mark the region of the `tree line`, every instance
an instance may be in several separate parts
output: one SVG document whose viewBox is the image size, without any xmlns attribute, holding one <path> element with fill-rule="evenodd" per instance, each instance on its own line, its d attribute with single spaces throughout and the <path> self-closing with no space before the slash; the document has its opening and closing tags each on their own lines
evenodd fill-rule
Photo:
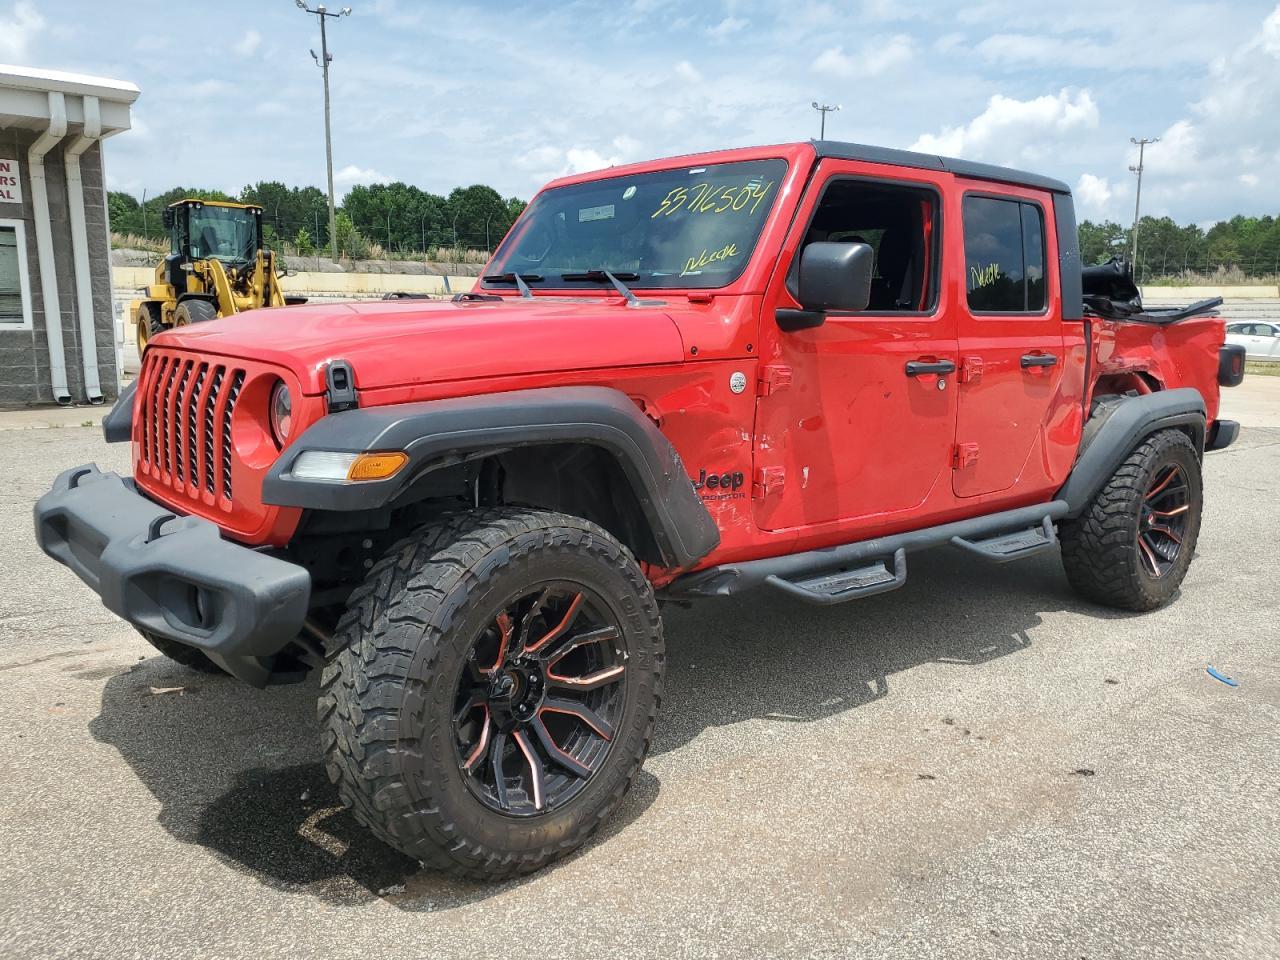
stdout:
<svg viewBox="0 0 1280 960">
<path fill-rule="evenodd" d="M 1271 216 L 1251 217 L 1238 215 L 1204 229 L 1195 224 L 1179 225 L 1169 217 L 1143 217 L 1139 223 L 1138 252 L 1135 274 L 1140 284 L 1168 279 L 1201 277 L 1218 273 L 1232 273 L 1245 278 L 1273 277 L 1280 273 L 1280 219 Z M 1082 260 L 1086 265 L 1104 262 L 1113 256 L 1129 258 L 1132 250 L 1132 229 L 1110 221 L 1096 223 L 1085 220 L 1078 227 Z"/>
<path fill-rule="evenodd" d="M 340 255 L 358 259 L 372 255 L 421 256 L 441 249 L 491 251 L 527 205 L 516 197 L 505 198 L 485 184 L 459 187 L 443 197 L 402 182 L 354 186 L 346 196 L 335 221 Z M 1135 273 L 1140 283 L 1229 272 L 1248 279 L 1280 275 L 1280 218 L 1236 216 L 1205 229 L 1195 224 L 1180 225 L 1168 217 L 1142 217 L 1139 229 L 1139 250 Z M 307 256 L 326 253 L 329 244 L 326 194 L 314 186 L 290 187 L 275 181 L 265 181 L 244 187 L 237 196 L 202 188 L 177 187 L 141 202 L 129 193 L 114 191 L 107 194 L 111 231 L 159 241 L 165 238 L 161 212 L 169 204 L 184 197 L 255 203 L 263 208 L 265 238 L 270 246 Z M 1110 221 L 1097 223 L 1087 220 L 1079 224 L 1080 253 L 1085 264 L 1103 263 L 1113 256 L 1129 257 L 1132 247 L 1132 228 Z"/>
<path fill-rule="evenodd" d="M 344 199 L 334 221 L 340 255 L 357 259 L 372 255 L 425 256 L 427 252 L 447 248 L 457 250 L 492 250 L 527 204 L 516 197 L 505 198 L 486 184 L 456 188 L 444 197 L 402 182 L 354 186 Z M 329 247 L 328 211 L 326 193 L 313 186 L 291 187 L 277 181 L 265 181 L 246 186 L 235 197 L 222 191 L 203 188 L 176 187 L 142 201 L 127 192 L 108 192 L 108 209 L 111 232 L 161 242 L 167 235 L 161 217 L 166 206 L 183 198 L 230 201 L 255 204 L 263 208 L 264 238 L 270 247 L 306 256 L 326 253 Z"/>
</svg>

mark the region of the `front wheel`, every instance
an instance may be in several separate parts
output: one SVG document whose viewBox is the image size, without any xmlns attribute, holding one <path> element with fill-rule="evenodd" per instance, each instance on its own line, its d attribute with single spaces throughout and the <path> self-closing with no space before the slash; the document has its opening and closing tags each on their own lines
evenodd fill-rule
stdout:
<svg viewBox="0 0 1280 960">
<path fill-rule="evenodd" d="M 217 318 L 217 308 L 206 300 L 191 299 L 180 302 L 175 309 L 174 318 L 174 326 L 179 327 L 198 323 Z"/>
<path fill-rule="evenodd" d="M 531 510 L 503 509 L 455 516 L 428 527 L 393 548 L 357 590 L 336 630 L 318 707 L 327 769 L 355 816 L 386 842 L 429 866 L 476 879 L 501 879 L 534 870 L 580 847 L 619 804 L 638 772 L 649 745 L 661 694 L 664 647 L 658 608 L 651 588 L 631 554 L 603 529 L 580 518 Z"/>
<path fill-rule="evenodd" d="M 1061 524 L 1062 558 L 1067 577 L 1078 593 L 1096 602 L 1121 609 L 1145 611 L 1164 605 L 1174 596 L 1186 574 L 1196 546 L 1202 513 L 1202 481 L 1200 455 L 1190 438 L 1179 430 L 1165 430 L 1148 437 L 1134 450 L 1076 520 Z"/>
</svg>

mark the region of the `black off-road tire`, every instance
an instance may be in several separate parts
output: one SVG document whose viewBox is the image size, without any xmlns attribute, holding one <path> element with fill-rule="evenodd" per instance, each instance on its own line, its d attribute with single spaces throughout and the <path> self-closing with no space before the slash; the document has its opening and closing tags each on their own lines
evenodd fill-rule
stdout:
<svg viewBox="0 0 1280 960">
<path fill-rule="evenodd" d="M 135 341 L 139 356 L 142 356 L 151 337 L 165 329 L 159 318 L 160 312 L 159 307 L 149 304 L 140 304 L 135 320 Z"/>
<path fill-rule="evenodd" d="M 174 326 L 178 327 L 203 322 L 217 318 L 217 310 L 215 306 L 207 301 L 198 299 L 183 300 L 177 305 L 174 315 Z"/>
<path fill-rule="evenodd" d="M 209 674 L 224 674 L 223 669 L 212 661 L 199 649 L 165 638 L 154 635 L 148 632 L 139 630 L 140 634 L 158 651 L 167 658 L 181 665 L 198 672 Z"/>
<path fill-rule="evenodd" d="M 1203 501 L 1200 455 L 1191 439 L 1180 430 L 1164 430 L 1145 439 L 1127 458 L 1077 519 L 1060 524 L 1062 560 L 1069 582 L 1081 596 L 1105 606 L 1134 611 L 1148 611 L 1164 605 L 1176 594 L 1192 559 L 1198 537 Z M 1181 468 L 1186 478 L 1186 511 L 1177 557 L 1161 575 L 1153 576 L 1138 544 L 1143 505 L 1153 486 L 1173 465 Z"/>
<path fill-rule="evenodd" d="M 323 673 L 318 707 L 323 751 L 329 776 L 357 819 L 385 842 L 427 866 L 467 878 L 493 881 L 531 872 L 576 850 L 611 815 L 631 786 L 646 756 L 660 703 L 665 653 L 659 610 L 650 585 L 630 552 L 602 528 L 577 517 L 522 508 L 494 508 L 450 516 L 423 528 L 394 546 L 353 593 L 336 629 Z M 567 580 L 591 590 L 616 613 L 626 677 L 620 715 L 607 753 L 580 791 L 561 805 L 529 817 L 508 816 L 482 803 L 459 765 L 454 720 L 457 686 L 472 645 L 507 597 L 531 584 Z"/>
</svg>

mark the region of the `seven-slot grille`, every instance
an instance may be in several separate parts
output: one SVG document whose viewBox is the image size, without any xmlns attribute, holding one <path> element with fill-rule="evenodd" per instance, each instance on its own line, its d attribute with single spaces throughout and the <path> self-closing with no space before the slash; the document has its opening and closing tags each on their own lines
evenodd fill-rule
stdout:
<svg viewBox="0 0 1280 960">
<path fill-rule="evenodd" d="M 141 430 L 139 455 L 141 468 L 176 491 L 192 498 L 232 500 L 232 413 L 245 382 L 246 370 L 233 364 L 215 363 L 180 355 L 149 351 L 139 387 Z"/>
</svg>

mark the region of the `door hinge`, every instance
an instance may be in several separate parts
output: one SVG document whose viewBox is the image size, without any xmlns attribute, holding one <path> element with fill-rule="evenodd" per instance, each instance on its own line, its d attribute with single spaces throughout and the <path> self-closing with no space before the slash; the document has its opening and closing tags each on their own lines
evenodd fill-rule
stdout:
<svg viewBox="0 0 1280 960">
<path fill-rule="evenodd" d="M 955 446 L 953 454 L 953 469 L 963 469 L 977 462 L 979 458 L 979 445 L 975 443 L 960 443 Z"/>
<path fill-rule="evenodd" d="M 757 396 L 761 397 L 768 396 L 777 390 L 790 386 L 792 381 L 792 370 L 789 366 L 781 365 L 767 365 L 760 368 L 757 386 Z"/>
<path fill-rule="evenodd" d="M 778 466 L 758 468 L 755 474 L 752 487 L 752 499 L 763 499 L 770 495 L 781 492 L 785 484 L 785 468 Z"/>
<path fill-rule="evenodd" d="M 971 383 L 981 379 L 983 371 L 983 361 L 981 357 L 971 356 L 962 357 L 958 377 L 959 383 Z"/>
</svg>

